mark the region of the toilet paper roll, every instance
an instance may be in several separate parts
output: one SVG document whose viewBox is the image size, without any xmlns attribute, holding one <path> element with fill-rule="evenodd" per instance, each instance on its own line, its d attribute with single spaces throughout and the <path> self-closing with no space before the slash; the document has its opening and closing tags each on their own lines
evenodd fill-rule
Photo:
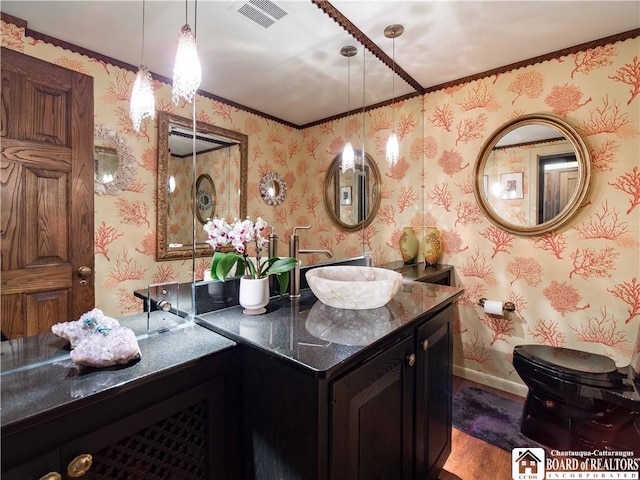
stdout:
<svg viewBox="0 0 640 480">
<path fill-rule="evenodd" d="M 503 303 L 500 301 L 489 300 L 485 300 L 484 305 L 484 312 L 488 314 L 501 315 L 503 314 Z"/>
</svg>

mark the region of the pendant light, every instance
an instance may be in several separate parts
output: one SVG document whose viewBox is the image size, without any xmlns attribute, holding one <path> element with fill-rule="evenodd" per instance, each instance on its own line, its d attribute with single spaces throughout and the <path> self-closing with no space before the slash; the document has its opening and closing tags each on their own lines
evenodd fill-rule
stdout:
<svg viewBox="0 0 640 480">
<path fill-rule="evenodd" d="M 142 121 L 146 118 L 155 119 L 155 104 L 154 93 L 151 76 L 149 70 L 144 64 L 144 48 L 145 6 L 145 2 L 143 0 L 142 5 L 142 42 L 141 63 L 133 87 L 130 100 L 130 117 L 135 131 L 139 133 Z"/>
<path fill-rule="evenodd" d="M 178 43 L 175 60 L 173 74 L 173 81 L 172 96 L 173 102 L 176 106 L 182 97 L 186 102 L 191 103 L 199 87 L 201 80 L 201 67 L 198 55 L 195 36 L 192 32 L 187 19 L 187 6 L 188 0 L 185 0 L 185 23 L 181 29 L 178 39 Z M 195 13 L 197 17 L 197 1 Z"/>
<path fill-rule="evenodd" d="M 404 28 L 402 25 L 394 24 L 386 27 L 384 31 L 385 37 L 392 39 L 392 68 L 393 72 L 392 81 L 392 131 L 388 139 L 386 147 L 386 159 L 390 167 L 392 167 L 396 165 L 399 159 L 399 148 L 398 139 L 395 130 L 395 60 L 395 38 L 399 37 L 404 32 Z"/>
<path fill-rule="evenodd" d="M 343 149 L 341 161 L 341 167 L 343 173 L 350 169 L 355 172 L 355 155 L 353 147 L 350 141 L 347 141 Z M 348 71 L 347 94 L 347 114 L 350 110 L 350 59 L 357 54 L 357 49 L 353 46 L 344 46 L 340 51 L 342 55 L 348 59 Z"/>
</svg>

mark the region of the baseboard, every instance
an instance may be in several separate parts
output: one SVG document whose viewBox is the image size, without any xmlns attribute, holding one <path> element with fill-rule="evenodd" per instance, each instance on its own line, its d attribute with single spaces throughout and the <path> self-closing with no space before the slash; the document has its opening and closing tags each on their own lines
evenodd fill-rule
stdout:
<svg viewBox="0 0 640 480">
<path fill-rule="evenodd" d="M 523 397 L 526 397 L 528 390 L 527 386 L 520 383 L 515 382 L 481 372 L 456 365 L 453 365 L 453 371 L 454 375 L 491 387 Z"/>
</svg>

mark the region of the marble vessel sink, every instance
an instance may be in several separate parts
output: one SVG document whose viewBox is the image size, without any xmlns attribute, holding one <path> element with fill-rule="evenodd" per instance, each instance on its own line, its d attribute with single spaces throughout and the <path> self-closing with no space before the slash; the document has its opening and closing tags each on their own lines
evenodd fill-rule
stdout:
<svg viewBox="0 0 640 480">
<path fill-rule="evenodd" d="M 403 279 L 400 273 L 385 269 L 373 267 L 355 266 L 330 266 L 314 268 L 306 273 L 306 279 L 314 295 L 322 302 L 327 305 L 338 308 L 360 310 L 377 308 L 387 304 L 401 288 Z"/>
</svg>

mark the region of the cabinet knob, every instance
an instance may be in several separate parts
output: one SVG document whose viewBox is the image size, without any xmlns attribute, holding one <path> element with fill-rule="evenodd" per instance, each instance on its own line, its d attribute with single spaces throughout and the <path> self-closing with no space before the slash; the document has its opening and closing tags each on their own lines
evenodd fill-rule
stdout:
<svg viewBox="0 0 640 480">
<path fill-rule="evenodd" d="M 415 364 L 416 359 L 415 354 L 412 354 L 407 357 L 407 362 L 410 367 L 413 367 Z"/>
<path fill-rule="evenodd" d="M 428 350 L 429 345 L 429 341 L 430 340 L 426 339 L 422 342 L 422 347 L 424 351 Z"/>
<path fill-rule="evenodd" d="M 75 458 L 68 464 L 67 471 L 68 475 L 73 478 L 77 478 L 82 476 L 89 471 L 92 465 L 92 456 L 89 454 L 81 454 Z"/>
<path fill-rule="evenodd" d="M 49 472 L 40 478 L 39 480 L 62 480 L 62 476 L 57 472 Z"/>
</svg>

